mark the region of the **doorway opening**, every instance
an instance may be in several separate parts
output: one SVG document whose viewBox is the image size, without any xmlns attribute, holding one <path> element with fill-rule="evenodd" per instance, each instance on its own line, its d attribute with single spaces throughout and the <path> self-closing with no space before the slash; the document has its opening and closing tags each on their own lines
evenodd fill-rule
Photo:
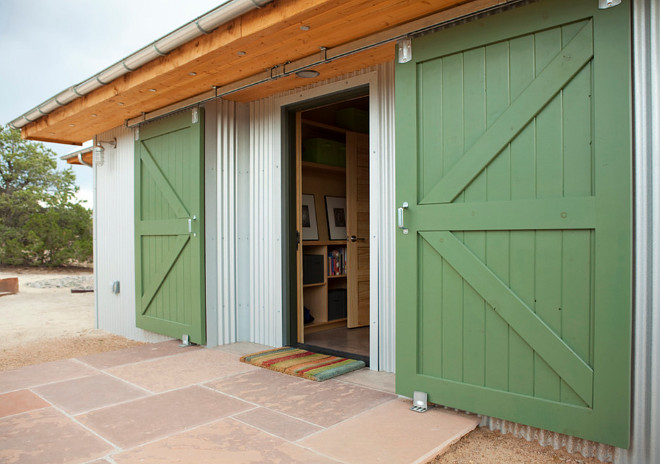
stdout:
<svg viewBox="0 0 660 464">
<path fill-rule="evenodd" d="M 296 226 L 295 309 L 292 313 L 292 345 L 320 352 L 347 356 L 368 362 L 370 349 L 369 324 L 370 319 L 369 229 L 369 99 L 365 92 L 358 96 L 350 95 L 330 102 L 326 101 L 296 111 L 291 135 L 295 170 L 295 204 L 294 211 Z"/>
</svg>

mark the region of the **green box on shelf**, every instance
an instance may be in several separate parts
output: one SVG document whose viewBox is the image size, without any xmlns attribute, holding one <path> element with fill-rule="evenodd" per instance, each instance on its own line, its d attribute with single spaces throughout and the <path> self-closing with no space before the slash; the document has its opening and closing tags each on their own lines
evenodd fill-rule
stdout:
<svg viewBox="0 0 660 464">
<path fill-rule="evenodd" d="M 313 138 L 303 140 L 303 145 L 302 160 L 306 161 L 335 166 L 345 167 L 346 163 L 346 147 L 344 143 L 321 138 Z"/>
<path fill-rule="evenodd" d="M 340 110 L 338 110 L 335 115 L 335 121 L 336 125 L 342 128 L 356 132 L 364 133 L 368 133 L 369 127 L 369 117 L 368 112 L 357 108 L 350 107 Z"/>
</svg>

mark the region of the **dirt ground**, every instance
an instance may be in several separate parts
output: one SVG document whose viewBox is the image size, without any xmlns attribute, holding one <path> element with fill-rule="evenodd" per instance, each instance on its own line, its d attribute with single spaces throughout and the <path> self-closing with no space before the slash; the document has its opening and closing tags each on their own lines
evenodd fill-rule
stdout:
<svg viewBox="0 0 660 464">
<path fill-rule="evenodd" d="M 555 450 L 550 447 L 545 447 L 533 442 L 528 442 L 522 438 L 517 438 L 511 435 L 503 435 L 485 428 L 478 428 L 453 445 L 444 453 L 431 460 L 426 464 L 548 464 L 563 463 L 586 464 L 603 464 L 599 460 L 592 458 L 586 458 L 578 454 L 572 454 L 563 449 Z"/>
<path fill-rule="evenodd" d="M 92 269 L 81 268 L 48 270 L 28 268 L 11 268 L 1 267 L 0 278 L 19 277 L 19 294 L 0 296 L 0 371 L 9 370 L 28 365 L 74 357 L 101 352 L 116 350 L 141 344 L 94 328 L 94 293 L 71 293 L 71 288 L 88 288 L 93 282 Z"/>
<path fill-rule="evenodd" d="M 94 328 L 94 293 L 71 293 L 71 288 L 89 288 L 92 284 L 92 270 L 84 268 L 46 270 L 42 269 L 0 267 L 0 278 L 19 277 L 19 294 L 0 297 L 0 372 L 39 363 L 122 349 L 141 344 Z M 453 445 L 444 453 L 432 459 L 427 464 L 547 464 L 553 463 L 599 464 L 600 461 L 539 445 L 510 435 L 505 435 L 482 428 L 478 428 Z"/>
</svg>

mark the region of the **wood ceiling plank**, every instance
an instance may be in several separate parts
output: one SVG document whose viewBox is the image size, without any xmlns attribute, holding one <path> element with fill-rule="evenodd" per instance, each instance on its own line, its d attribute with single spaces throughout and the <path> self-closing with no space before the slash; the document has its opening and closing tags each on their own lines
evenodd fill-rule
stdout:
<svg viewBox="0 0 660 464">
<path fill-rule="evenodd" d="M 282 63 L 307 57 L 319 51 L 319 46 L 333 47 L 454 6 L 474 2 L 474 0 L 440 0 L 432 2 L 413 0 L 277 0 L 266 7 L 256 10 L 221 26 L 210 34 L 198 38 L 95 91 L 24 127 L 23 136 L 27 138 L 45 138 L 81 142 L 139 115 L 208 91 L 211 87 L 230 84 Z M 322 79 L 327 79 L 330 74 L 352 71 L 351 66 L 370 65 L 389 60 L 382 51 L 370 52 L 324 64 Z M 252 98 L 256 95 L 265 96 L 274 92 L 299 86 L 295 78 L 284 78 L 265 84 L 262 91 L 251 89 L 231 98 Z M 299 30 L 302 24 L 311 26 L 309 31 Z M 247 55 L 239 57 L 237 51 L 245 51 Z M 387 55 L 393 55 L 393 48 L 389 47 Z M 99 118 L 89 118 L 94 112 Z"/>
</svg>

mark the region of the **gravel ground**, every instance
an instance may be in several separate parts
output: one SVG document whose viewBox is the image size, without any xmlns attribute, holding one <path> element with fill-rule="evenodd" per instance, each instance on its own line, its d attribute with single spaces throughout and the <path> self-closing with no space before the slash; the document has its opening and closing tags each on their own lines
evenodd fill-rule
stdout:
<svg viewBox="0 0 660 464">
<path fill-rule="evenodd" d="M 34 281 L 28 281 L 26 284 L 27 287 L 40 289 L 49 288 L 70 288 L 85 290 L 94 290 L 94 281 L 93 276 L 78 275 L 76 276 L 60 276 L 42 279 Z"/>
</svg>

